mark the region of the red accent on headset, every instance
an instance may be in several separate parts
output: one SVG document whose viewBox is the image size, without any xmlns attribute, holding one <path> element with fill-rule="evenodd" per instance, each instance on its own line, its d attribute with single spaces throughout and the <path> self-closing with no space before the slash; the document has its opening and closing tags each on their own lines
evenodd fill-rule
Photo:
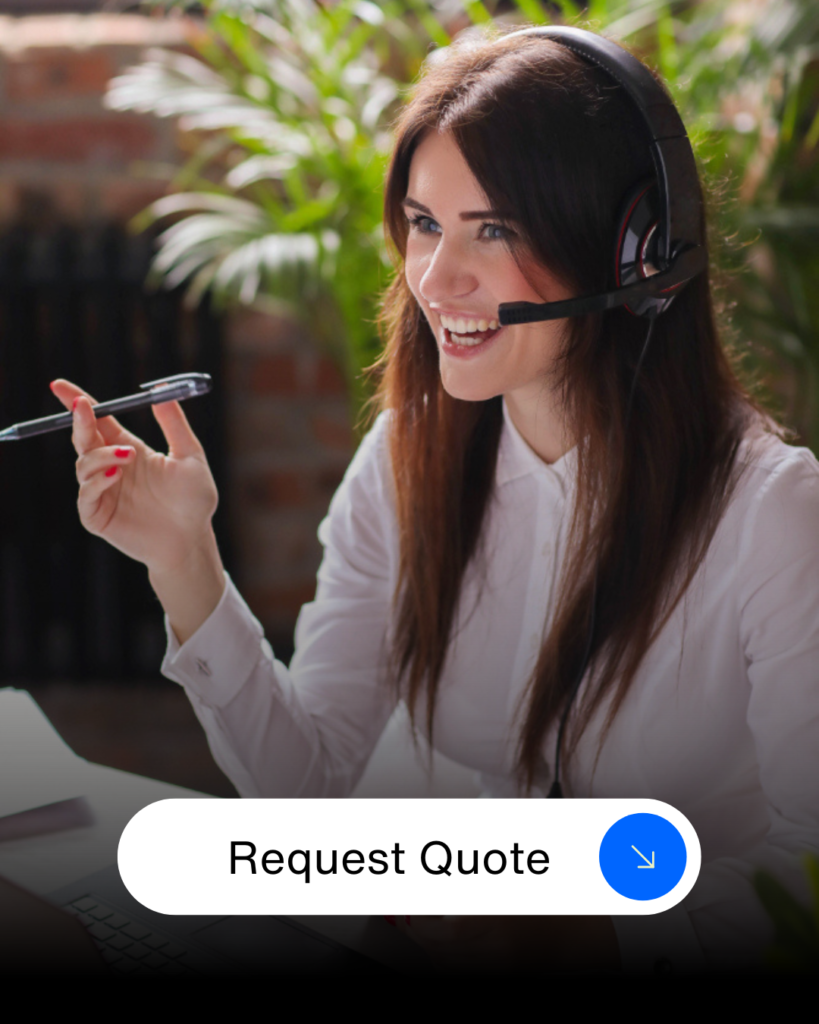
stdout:
<svg viewBox="0 0 819 1024">
<path fill-rule="evenodd" d="M 623 219 L 616 249 L 616 263 L 615 268 L 616 286 L 619 287 L 621 283 L 620 276 L 620 267 L 621 247 L 624 234 L 632 213 L 638 203 L 652 186 L 651 182 L 635 199 Z"/>
<path fill-rule="evenodd" d="M 643 279 L 649 279 L 644 270 L 646 253 L 647 246 L 653 232 L 660 222 L 656 220 L 647 230 L 640 242 L 639 251 L 639 257 L 638 272 Z"/>
</svg>

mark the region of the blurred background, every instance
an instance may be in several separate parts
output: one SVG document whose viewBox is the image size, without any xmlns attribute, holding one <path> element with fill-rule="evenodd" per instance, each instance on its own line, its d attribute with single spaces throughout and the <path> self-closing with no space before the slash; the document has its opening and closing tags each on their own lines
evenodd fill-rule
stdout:
<svg viewBox="0 0 819 1024">
<path fill-rule="evenodd" d="M 684 115 L 711 198 L 711 243 L 726 344 L 734 348 L 758 394 L 792 430 L 795 441 L 819 450 L 819 6 L 812 0 L 628 0 L 473 2 L 459 0 L 206 0 L 202 3 L 83 0 L 0 0 L 0 427 L 60 410 L 47 385 L 55 376 L 72 379 L 103 401 L 165 374 L 193 369 L 214 374 L 214 392 L 185 406 L 211 461 L 222 498 L 215 525 L 225 562 L 281 659 L 289 660 L 297 610 L 313 595 L 320 551 L 315 532 L 364 429 L 368 367 L 379 352 L 374 321 L 392 267 L 381 236 L 381 185 L 390 150 L 390 123 L 428 53 L 489 22 L 578 24 L 620 39 L 662 73 Z M 162 616 L 143 569 L 84 533 L 77 523 L 74 456 L 67 431 L 0 448 L 5 499 L 0 507 L 1 684 L 29 689 L 75 751 L 88 759 L 223 796 L 235 792 L 214 764 L 182 691 L 158 673 L 165 644 Z M 162 438 L 150 412 L 130 415 L 125 424 L 158 448 Z"/>
</svg>

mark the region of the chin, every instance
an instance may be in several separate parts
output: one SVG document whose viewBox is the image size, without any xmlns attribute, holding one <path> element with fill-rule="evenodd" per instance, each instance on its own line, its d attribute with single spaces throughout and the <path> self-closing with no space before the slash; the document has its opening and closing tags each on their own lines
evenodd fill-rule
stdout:
<svg viewBox="0 0 819 1024">
<path fill-rule="evenodd" d="M 491 387 L 487 382 L 467 381 L 460 379 L 453 379 L 447 376 L 442 376 L 442 384 L 444 389 L 450 397 L 469 402 L 483 402 L 495 397 L 502 393 L 495 387 Z"/>
</svg>

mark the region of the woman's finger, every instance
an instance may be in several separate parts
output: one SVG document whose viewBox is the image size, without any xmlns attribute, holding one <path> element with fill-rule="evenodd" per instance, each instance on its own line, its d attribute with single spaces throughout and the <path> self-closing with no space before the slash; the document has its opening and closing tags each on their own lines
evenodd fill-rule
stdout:
<svg viewBox="0 0 819 1024">
<path fill-rule="evenodd" d="M 85 396 L 78 396 L 73 402 L 73 421 L 72 442 L 77 453 L 81 456 L 94 449 L 105 446 L 105 441 L 98 428 L 98 421 L 94 416 L 90 402 Z"/>
<path fill-rule="evenodd" d="M 77 480 L 81 485 L 89 480 L 96 474 L 117 466 L 124 466 L 134 461 L 137 452 L 130 446 L 107 446 L 94 449 L 79 456 L 76 462 L 76 470 Z"/>
<path fill-rule="evenodd" d="M 97 428 L 103 439 L 105 444 L 130 444 L 136 447 L 144 447 L 140 439 L 123 428 L 121 424 L 112 416 L 107 416 L 96 419 Z M 55 396 L 68 410 L 72 410 L 75 400 L 79 397 L 85 397 L 92 406 L 99 404 L 95 399 L 81 388 L 71 382 L 64 379 L 55 379 L 49 386 Z"/>
<path fill-rule="evenodd" d="M 183 458 L 187 456 L 203 454 L 204 449 L 190 426 L 186 416 L 178 401 L 157 404 L 152 406 L 153 413 L 163 432 L 168 443 L 170 455 L 177 458 Z"/>
<path fill-rule="evenodd" d="M 103 511 L 102 499 L 106 491 L 120 482 L 122 478 L 122 468 L 109 466 L 109 470 L 99 472 L 80 485 L 77 504 L 81 522 L 90 532 L 100 533 L 104 530 L 106 523 L 100 518 Z"/>
</svg>

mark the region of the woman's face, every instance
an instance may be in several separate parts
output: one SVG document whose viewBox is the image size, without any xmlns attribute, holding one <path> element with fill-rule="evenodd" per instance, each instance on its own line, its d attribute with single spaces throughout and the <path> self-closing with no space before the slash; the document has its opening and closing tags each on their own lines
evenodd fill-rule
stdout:
<svg viewBox="0 0 819 1024">
<path fill-rule="evenodd" d="M 503 394 L 512 399 L 538 399 L 560 352 L 563 320 L 498 328 L 498 305 L 504 301 L 555 301 L 572 296 L 545 268 L 533 266 L 532 276 L 539 290 L 530 285 L 501 239 L 516 226 L 502 217 L 503 211 L 491 211 L 485 196 L 451 136 L 430 130 L 419 144 L 412 159 L 404 209 L 410 223 L 405 264 L 406 281 L 427 318 L 438 346 L 442 384 L 450 396 L 469 401 L 482 401 Z"/>
</svg>

